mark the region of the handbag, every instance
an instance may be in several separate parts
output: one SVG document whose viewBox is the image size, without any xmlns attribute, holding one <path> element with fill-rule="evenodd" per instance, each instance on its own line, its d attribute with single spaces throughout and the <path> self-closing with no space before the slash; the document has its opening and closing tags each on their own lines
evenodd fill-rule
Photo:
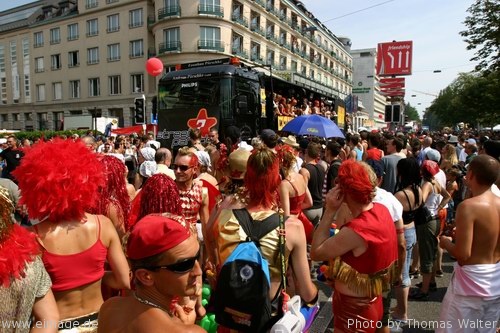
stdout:
<svg viewBox="0 0 500 333">
<path fill-rule="evenodd" d="M 423 225 L 431 221 L 434 217 L 428 208 L 423 203 L 415 212 L 415 224 L 418 225 Z"/>
</svg>

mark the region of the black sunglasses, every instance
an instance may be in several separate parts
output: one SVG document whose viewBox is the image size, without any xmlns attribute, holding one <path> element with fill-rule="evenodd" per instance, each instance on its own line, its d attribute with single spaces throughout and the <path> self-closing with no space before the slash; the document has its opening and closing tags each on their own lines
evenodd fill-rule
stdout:
<svg viewBox="0 0 500 333">
<path fill-rule="evenodd" d="M 178 169 L 179 169 L 183 172 L 185 172 L 191 168 L 192 168 L 192 166 L 186 165 L 180 165 L 172 164 L 172 168 L 174 171 Z"/>
<path fill-rule="evenodd" d="M 195 257 L 187 258 L 177 262 L 173 264 L 159 266 L 145 267 L 145 269 L 151 270 L 166 269 L 170 271 L 175 273 L 182 274 L 189 272 L 194 268 L 195 263 L 199 260 L 200 254 L 200 250 L 199 250 Z"/>
</svg>

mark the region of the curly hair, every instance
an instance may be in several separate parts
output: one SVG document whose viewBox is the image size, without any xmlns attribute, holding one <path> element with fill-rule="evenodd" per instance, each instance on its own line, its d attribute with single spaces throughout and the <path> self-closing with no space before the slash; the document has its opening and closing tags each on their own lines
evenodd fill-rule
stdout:
<svg viewBox="0 0 500 333">
<path fill-rule="evenodd" d="M 130 198 L 127 191 L 125 176 L 127 171 L 124 163 L 117 158 L 111 155 L 100 155 L 99 160 L 104 172 L 106 179 L 106 183 L 104 187 L 100 188 L 100 200 L 97 200 L 94 207 L 90 209 L 90 213 L 100 214 L 108 216 L 112 204 L 116 205 L 119 209 L 118 210 L 119 217 L 124 221 L 128 221 L 128 216 L 130 212 Z"/>
<path fill-rule="evenodd" d="M 181 203 L 178 189 L 175 181 L 165 174 L 155 174 L 148 179 L 141 191 L 141 205 L 139 214 L 137 220 L 138 220 L 147 215 L 155 213 L 171 213 L 177 215 L 182 215 Z"/>
<path fill-rule="evenodd" d="M 27 206 L 28 216 L 32 219 L 37 219 L 41 221 L 48 220 L 55 223 L 65 221 L 82 219 L 85 213 L 98 199 L 98 189 L 105 186 L 105 176 L 101 166 L 97 159 L 97 155 L 92 152 L 80 141 L 55 139 L 52 141 L 39 143 L 27 151 L 20 164 L 13 173 L 19 182 L 19 188 L 23 194 L 18 204 Z"/>
<path fill-rule="evenodd" d="M 290 172 L 290 169 L 296 164 L 296 160 L 294 152 L 292 147 L 287 145 L 281 145 L 276 148 L 276 149 L 280 164 L 280 173 L 283 178 L 287 178 Z"/>
<path fill-rule="evenodd" d="M 276 196 L 276 192 L 281 180 L 280 181 L 279 168 L 279 160 L 275 153 L 266 147 L 262 147 L 253 151 L 248 160 L 247 167 L 247 171 L 244 178 L 249 197 L 249 203 L 257 205 L 261 205 L 265 207 L 271 207 L 277 203 Z"/>
<path fill-rule="evenodd" d="M 351 160 L 346 160 L 340 165 L 337 178 L 340 186 L 343 192 L 348 195 L 356 201 L 363 204 L 369 203 L 374 198 L 374 188 L 371 182 L 366 168 L 359 162 Z"/>
</svg>

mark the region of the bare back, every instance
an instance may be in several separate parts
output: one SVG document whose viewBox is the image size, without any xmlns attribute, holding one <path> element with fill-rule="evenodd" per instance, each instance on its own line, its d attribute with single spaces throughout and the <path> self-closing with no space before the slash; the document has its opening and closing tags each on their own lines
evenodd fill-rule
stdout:
<svg viewBox="0 0 500 333">
<path fill-rule="evenodd" d="M 488 190 L 480 195 L 473 197 L 462 202 L 458 207 L 456 216 L 457 236 L 456 243 L 459 254 L 459 265 L 489 264 L 494 264 L 500 261 L 500 198 Z"/>
</svg>

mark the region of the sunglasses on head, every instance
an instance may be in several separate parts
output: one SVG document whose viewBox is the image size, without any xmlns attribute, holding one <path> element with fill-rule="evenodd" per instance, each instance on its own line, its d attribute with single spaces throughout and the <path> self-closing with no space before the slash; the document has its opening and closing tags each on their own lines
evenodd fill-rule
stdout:
<svg viewBox="0 0 500 333">
<path fill-rule="evenodd" d="M 191 167 L 192 169 L 192 166 L 186 165 L 180 165 L 172 164 L 172 168 L 174 171 L 178 169 L 179 169 L 183 172 L 184 172 L 190 169 Z"/>
<path fill-rule="evenodd" d="M 195 263 L 199 260 L 200 254 L 200 250 L 199 250 L 195 257 L 187 258 L 172 264 L 167 265 L 157 266 L 145 267 L 145 269 L 152 270 L 165 269 L 175 273 L 181 274 L 189 272 L 194 268 Z"/>
</svg>

